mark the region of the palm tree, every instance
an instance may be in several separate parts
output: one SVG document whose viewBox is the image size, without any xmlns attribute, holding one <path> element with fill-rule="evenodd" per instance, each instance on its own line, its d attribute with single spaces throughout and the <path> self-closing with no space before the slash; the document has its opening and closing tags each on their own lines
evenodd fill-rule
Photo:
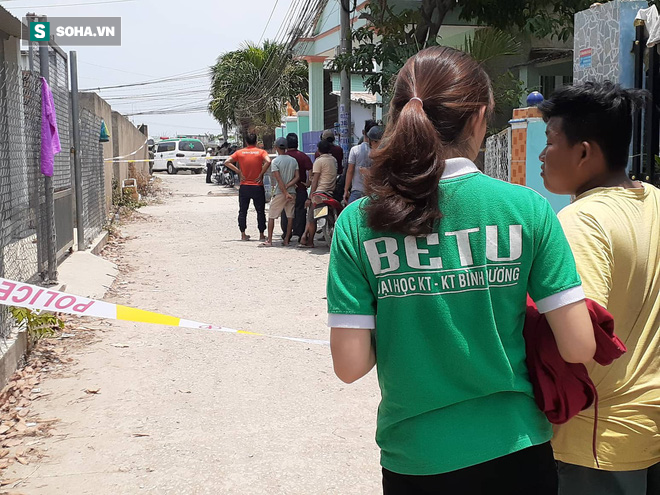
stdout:
<svg viewBox="0 0 660 495">
<path fill-rule="evenodd" d="M 307 95 L 308 79 L 306 62 L 294 59 L 291 51 L 281 44 L 265 41 L 262 47 L 248 42 L 241 44 L 238 50 L 222 54 L 211 69 L 212 78 L 209 111 L 223 127 L 238 126 L 244 136 L 249 130 L 258 129 L 264 140 L 265 147 L 269 147 L 274 137 L 274 129 L 279 126 L 286 101 L 294 101 L 296 95 L 300 93 Z"/>
<path fill-rule="evenodd" d="M 522 82 L 509 70 L 504 70 L 497 65 L 501 58 L 509 56 L 518 56 L 521 52 L 521 44 L 514 34 L 497 29 L 488 27 L 479 29 L 471 36 L 466 36 L 464 45 L 460 48 L 471 56 L 484 67 L 492 82 L 494 97 L 496 104 L 495 110 L 498 117 L 495 122 L 495 127 L 489 129 L 489 133 L 494 133 L 506 122 L 511 114 L 511 109 L 517 107 L 524 91 Z"/>
</svg>

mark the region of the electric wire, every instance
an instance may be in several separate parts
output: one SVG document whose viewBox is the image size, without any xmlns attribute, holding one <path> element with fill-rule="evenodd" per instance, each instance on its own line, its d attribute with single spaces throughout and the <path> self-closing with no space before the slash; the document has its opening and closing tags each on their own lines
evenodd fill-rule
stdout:
<svg viewBox="0 0 660 495">
<path fill-rule="evenodd" d="M 269 25 L 275 11 L 278 4 L 279 0 L 275 0 L 275 1 L 274 5 L 267 22 L 261 35 L 257 44 L 261 44 L 261 42 Z"/>
</svg>

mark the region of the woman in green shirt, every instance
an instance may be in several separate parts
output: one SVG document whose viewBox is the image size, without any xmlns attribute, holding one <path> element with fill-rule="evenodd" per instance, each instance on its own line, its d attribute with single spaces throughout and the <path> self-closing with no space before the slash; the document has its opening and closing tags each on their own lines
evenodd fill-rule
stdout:
<svg viewBox="0 0 660 495">
<path fill-rule="evenodd" d="M 466 54 L 444 46 L 425 49 L 407 61 L 397 77 L 387 128 L 378 150 L 374 150 L 366 197 L 349 205 L 337 220 L 328 277 L 328 307 L 332 354 L 336 375 L 348 384 L 362 377 L 376 365 L 382 398 L 378 413 L 376 439 L 381 449 L 384 494 L 461 493 L 554 494 L 557 489 L 556 469 L 549 443 L 553 429 L 535 403 L 525 363 L 525 348 L 522 333 L 528 292 L 548 319 L 563 358 L 570 362 L 589 362 L 596 346 L 573 256 L 556 217 L 546 200 L 530 189 L 495 180 L 480 173 L 472 161 L 478 156 L 493 103 L 490 82 L 482 68 Z"/>
</svg>

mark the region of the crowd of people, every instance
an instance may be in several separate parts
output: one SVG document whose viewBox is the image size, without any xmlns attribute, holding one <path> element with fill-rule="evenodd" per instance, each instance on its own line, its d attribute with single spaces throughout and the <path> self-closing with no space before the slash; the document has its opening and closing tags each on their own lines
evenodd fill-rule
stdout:
<svg viewBox="0 0 660 495">
<path fill-rule="evenodd" d="M 251 202 L 256 210 L 260 247 L 272 247 L 276 221 L 279 217 L 282 231 L 282 245 L 289 246 L 293 237 L 297 239 L 297 246 L 301 248 L 315 248 L 314 240 L 317 230 L 317 223 L 314 217 L 314 208 L 328 195 L 346 205 L 364 196 L 364 180 L 371 164 L 369 156 L 372 149 L 377 149 L 384 129 L 373 120 L 367 120 L 365 125 L 361 142 L 350 150 L 347 170 L 343 168 L 344 152 L 335 142 L 334 130 L 327 130 L 322 133 L 313 161 L 307 154 L 299 150 L 298 136 L 293 132 L 275 141 L 276 156 L 272 161 L 267 152 L 257 146 L 257 136 L 252 133 L 245 136 L 246 147 L 235 151 L 225 162 L 226 166 L 240 175 L 238 224 L 242 240 L 247 241 L 251 238 L 247 233 L 247 214 Z M 274 186 L 268 212 L 268 222 L 266 222 L 266 197 L 263 179 L 269 168 Z"/>
</svg>

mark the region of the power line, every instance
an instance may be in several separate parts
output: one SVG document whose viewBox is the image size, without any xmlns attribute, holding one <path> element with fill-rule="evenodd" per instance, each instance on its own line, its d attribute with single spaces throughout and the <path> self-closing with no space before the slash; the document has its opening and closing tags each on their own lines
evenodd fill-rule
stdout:
<svg viewBox="0 0 660 495">
<path fill-rule="evenodd" d="M 276 0 L 274 5 L 267 22 L 257 44 L 261 44 L 261 42 L 269 25 L 279 1 L 280 0 Z"/>
<path fill-rule="evenodd" d="M 169 77 L 151 80 L 135 83 L 126 84 L 110 86 L 87 88 L 80 91 L 95 91 L 124 88 L 172 82 L 177 82 L 209 77 L 208 69 L 201 69 L 199 70 L 181 74 L 177 76 L 169 76 Z M 194 74 L 200 71 L 205 71 L 202 73 Z"/>
<path fill-rule="evenodd" d="M 150 75 L 139 73 L 132 72 L 114 68 L 105 66 L 83 61 L 79 61 L 79 63 L 83 63 L 83 64 L 92 66 L 106 69 L 124 73 L 137 75 L 141 76 L 150 77 Z"/>
<path fill-rule="evenodd" d="M 149 118 L 150 122 L 148 125 L 169 126 L 174 127 L 178 127 L 186 129 L 208 130 L 208 127 L 200 126 L 188 126 L 176 124 L 158 122 L 152 121 Z M 219 128 L 221 127 L 219 124 L 215 125 Z"/>
</svg>

